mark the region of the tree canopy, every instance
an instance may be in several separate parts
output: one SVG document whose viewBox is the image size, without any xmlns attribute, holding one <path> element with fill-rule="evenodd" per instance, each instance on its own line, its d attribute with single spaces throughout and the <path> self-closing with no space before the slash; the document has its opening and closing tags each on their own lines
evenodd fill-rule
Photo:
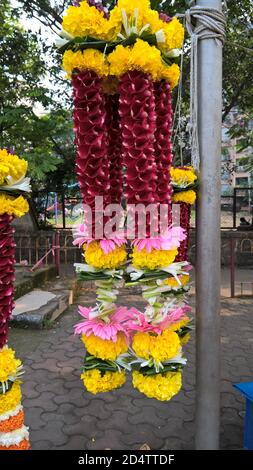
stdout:
<svg viewBox="0 0 253 470">
<path fill-rule="evenodd" d="M 12 7 L 9 0 L 2 0 L 0 14 L 0 146 L 15 148 L 16 152 L 27 157 L 30 163 L 30 171 L 37 186 L 54 184 L 59 187 L 74 180 L 74 152 L 71 109 L 71 89 L 61 70 L 60 58 L 53 46 L 52 36 L 61 30 L 61 18 L 69 4 L 73 3 L 69 0 L 19 0 L 18 7 Z M 248 116 L 252 115 L 253 97 L 252 79 L 253 73 L 253 59 L 252 20 L 253 6 L 251 0 L 231 0 L 226 2 L 227 14 L 227 38 L 224 50 L 223 119 L 225 119 L 232 108 L 237 107 Z M 189 112 L 189 37 L 186 41 L 184 64 L 184 76 L 182 94 L 182 113 L 183 117 L 182 128 L 183 139 L 187 140 L 187 133 L 185 129 Z M 171 16 L 177 13 L 184 13 L 190 2 L 186 0 L 151 0 L 152 7 L 165 12 Z M 23 16 L 36 20 L 36 32 L 26 31 L 22 25 Z M 232 131 L 236 133 L 240 131 L 240 136 L 250 143 L 252 135 L 246 125 Z M 115 4 L 115 0 L 101 1 L 110 8 Z M 189 155 L 189 148 L 184 144 L 185 161 Z M 37 111 L 42 107 L 43 113 Z"/>
</svg>

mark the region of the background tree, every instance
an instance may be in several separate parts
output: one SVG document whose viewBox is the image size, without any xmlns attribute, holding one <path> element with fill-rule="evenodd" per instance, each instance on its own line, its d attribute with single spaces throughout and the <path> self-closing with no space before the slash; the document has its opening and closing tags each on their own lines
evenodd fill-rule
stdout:
<svg viewBox="0 0 253 470">
<path fill-rule="evenodd" d="M 0 12 L 0 46 L 1 50 L 0 59 L 0 147 L 13 148 L 20 156 L 24 155 L 29 161 L 30 174 L 33 178 L 33 184 L 37 186 L 44 185 L 54 178 L 54 186 L 61 186 L 66 181 L 73 178 L 74 156 L 72 123 L 70 107 L 70 96 L 66 90 L 66 81 L 61 77 L 59 60 L 47 77 L 48 45 L 40 40 L 40 36 L 29 31 L 25 31 L 20 22 L 21 12 L 20 8 L 12 8 L 8 0 L 2 0 Z M 53 74 L 57 74 L 57 85 L 54 90 L 53 82 L 55 78 Z"/>
<path fill-rule="evenodd" d="M 23 74 L 23 78 L 27 86 L 27 94 L 24 100 L 20 101 L 15 91 L 9 116 L 13 115 L 11 131 L 6 129 L 3 140 L 7 146 L 14 141 L 12 137 L 16 138 L 15 144 L 20 148 L 21 153 L 28 151 L 31 162 L 31 170 L 36 175 L 38 180 L 43 180 L 49 183 L 53 177 L 59 186 L 73 179 L 74 153 L 70 106 L 71 98 L 71 93 L 68 81 L 64 77 L 61 70 L 60 58 L 48 37 L 60 31 L 62 17 L 67 7 L 73 3 L 69 0 L 18 0 L 22 10 L 8 10 L 7 24 L 10 20 L 16 24 L 12 28 L 16 34 L 22 35 L 21 45 L 24 42 L 34 48 L 33 54 L 28 54 L 34 65 L 30 74 Z M 227 38 L 224 50 L 223 107 L 223 121 L 233 107 L 239 108 L 241 113 L 252 113 L 253 90 L 252 86 L 253 66 L 252 22 L 253 5 L 251 0 L 232 0 L 225 2 L 227 10 Z M 189 81 L 190 71 L 189 58 L 190 50 L 189 45 L 190 39 L 186 38 L 184 59 L 180 129 L 175 142 L 175 152 L 178 160 L 181 148 L 185 164 L 190 160 L 189 136 L 187 130 L 187 126 L 189 115 Z M 189 6 L 189 0 L 151 0 L 152 7 L 165 12 L 171 16 L 177 13 L 184 13 Z M 19 44 L 12 41 L 13 32 L 10 30 L 8 40 L 9 48 L 2 56 L 2 62 L 6 63 L 9 52 L 13 58 L 13 68 L 12 72 L 13 80 L 17 78 L 17 66 L 15 69 L 15 55 L 22 56 Z M 22 31 L 17 25 L 17 19 L 21 12 L 29 18 L 36 20 L 38 27 L 37 35 Z M 42 103 L 46 114 L 42 117 L 34 117 L 32 105 L 35 101 Z M 27 118 L 28 128 L 24 134 L 20 118 L 20 130 L 16 119 L 18 111 Z M 240 127 L 241 138 L 248 136 L 249 130 L 246 125 Z M 102 3 L 110 8 L 114 6 L 116 0 L 107 0 Z M 40 76 L 47 74 L 46 88 L 40 81 Z M 19 65 L 22 76 L 22 64 L 26 62 L 24 55 Z M 5 10 L 9 0 L 3 0 Z M 5 86 L 9 87 L 12 82 L 6 82 Z M 26 108 L 23 113 L 19 106 Z M 47 166 L 52 164 L 54 168 Z"/>
</svg>

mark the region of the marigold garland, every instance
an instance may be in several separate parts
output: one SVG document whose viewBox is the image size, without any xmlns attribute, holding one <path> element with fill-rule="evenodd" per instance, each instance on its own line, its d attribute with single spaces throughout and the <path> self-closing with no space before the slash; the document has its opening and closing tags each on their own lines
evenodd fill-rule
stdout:
<svg viewBox="0 0 253 470">
<path fill-rule="evenodd" d="M 141 203 L 146 206 L 152 203 L 168 204 L 169 226 L 171 222 L 172 185 L 170 167 L 172 160 L 171 127 L 172 117 L 171 90 L 179 83 L 180 69 L 175 58 L 179 56 L 184 37 L 184 29 L 178 20 L 151 9 L 150 0 L 119 0 L 109 14 L 92 0 L 69 8 L 63 22 L 63 28 L 70 36 L 64 47 L 63 67 L 71 78 L 74 90 L 74 117 L 77 151 L 77 173 L 84 201 L 94 211 L 95 196 L 103 196 L 105 205 L 111 202 L 119 202 L 122 194 L 122 181 L 124 172 L 124 194 L 127 205 Z M 184 258 L 188 240 L 182 244 L 178 233 L 176 243 L 164 242 L 164 246 L 152 245 L 151 221 L 149 216 L 147 222 L 146 236 L 151 236 L 151 242 L 137 250 L 138 242 L 130 255 L 132 263 L 127 269 L 131 280 L 140 282 L 143 288 L 143 296 L 148 303 L 144 313 L 116 307 L 117 290 L 123 285 L 122 275 L 127 259 L 125 241 L 121 244 L 103 240 L 104 234 L 96 236 L 92 224 L 92 234 L 84 246 L 85 264 L 78 265 L 77 270 L 84 279 L 95 280 L 97 291 L 97 306 L 81 310 L 84 321 L 76 327 L 88 352 L 84 362 L 84 372 L 81 377 L 88 391 L 95 394 L 116 389 L 125 382 L 125 372 L 120 371 L 128 362 L 131 370 L 134 355 L 133 368 L 143 367 L 149 372 L 133 372 L 133 385 L 149 397 L 165 400 L 171 399 L 181 388 L 181 368 L 186 362 L 181 353 L 181 346 L 187 339 L 188 308 L 179 304 L 171 308 L 171 296 L 176 296 L 176 291 L 184 288 L 189 279 L 184 270 L 187 265 Z M 190 185 L 196 179 L 191 170 L 185 179 L 177 170 L 172 168 L 174 184 L 182 190 L 182 184 Z M 173 195 L 173 202 L 189 204 L 193 197 L 190 189 Z M 127 354 L 130 331 L 139 331 L 133 335 L 132 347 Z M 113 329 L 116 341 L 105 339 Z M 163 281 L 165 272 L 175 277 Z M 164 367 L 171 368 L 174 372 L 162 372 Z"/>
<path fill-rule="evenodd" d="M 105 19 L 104 14 L 100 11 L 94 6 L 89 6 L 86 1 L 81 1 L 79 7 L 74 6 L 70 6 L 67 11 L 65 16 L 63 17 L 63 21 L 62 26 L 64 30 L 73 36 L 77 37 L 81 37 L 90 36 L 94 38 L 107 39 L 108 35 L 109 27 L 108 21 Z"/>
<path fill-rule="evenodd" d="M 196 192 L 193 190 L 189 190 L 187 191 L 182 191 L 174 193 L 173 198 L 173 202 L 176 203 L 182 202 L 187 204 L 192 205 L 195 203 L 196 199 Z"/>
<path fill-rule="evenodd" d="M 193 167 L 188 166 L 190 167 L 185 167 L 177 168 L 171 167 L 170 171 L 171 181 L 172 179 L 172 184 L 176 184 L 178 186 L 184 187 L 184 186 L 195 183 L 197 179 L 197 176 L 193 168 Z"/>
<path fill-rule="evenodd" d="M 118 268 L 124 264 L 127 259 L 127 255 L 126 251 L 125 246 L 120 247 L 116 247 L 112 252 L 105 254 L 100 246 L 99 242 L 95 241 L 90 243 L 88 247 L 84 247 L 85 253 L 85 259 L 88 264 L 98 269 L 111 269 Z"/>
<path fill-rule="evenodd" d="M 24 425 L 24 413 L 21 404 L 21 392 L 19 378 L 22 373 L 22 365 L 20 360 L 16 359 L 14 351 L 6 346 L 8 335 L 8 324 L 14 305 L 14 288 L 15 272 L 14 268 L 15 258 L 15 244 L 13 236 L 14 230 L 11 225 L 14 218 L 23 216 L 29 209 L 29 205 L 25 197 L 16 195 L 26 193 L 30 191 L 30 179 L 25 177 L 27 169 L 27 162 L 16 155 L 11 154 L 3 148 L 0 152 L 0 241 L 1 260 L 0 267 L 0 450 L 24 450 L 29 448 L 29 444 L 28 439 L 29 435 L 28 430 Z"/>
<path fill-rule="evenodd" d="M 90 5 L 85 1 L 80 2 L 78 7 L 70 6 L 67 11 L 62 23 L 63 29 L 73 37 L 90 37 L 102 40 L 114 41 L 119 40 L 119 35 L 124 36 L 126 33 L 123 23 L 123 14 L 125 15 L 129 25 L 136 23 L 137 31 L 140 32 L 144 30 L 151 34 L 159 36 L 162 30 L 162 41 L 157 40 L 157 47 L 166 52 L 175 49 L 181 48 L 183 43 L 184 35 L 184 28 L 177 18 L 174 18 L 168 22 L 158 12 L 151 9 L 149 0 L 119 0 L 116 6 L 111 10 L 109 18 L 106 18 L 104 12 L 94 6 Z"/>
<path fill-rule="evenodd" d="M 16 451 L 29 450 L 31 447 L 30 442 L 28 440 L 24 439 L 18 444 L 17 445 L 3 446 L 0 445 L 0 450 L 4 450 L 11 451 L 11 450 Z"/>
<path fill-rule="evenodd" d="M 170 359 L 174 357 L 179 353 L 180 349 L 180 340 L 177 334 L 169 329 L 167 329 L 160 335 L 156 335 L 149 333 L 145 333 L 139 332 L 135 334 L 133 338 L 132 347 L 136 354 L 140 357 L 146 359 L 152 358 L 156 361 L 162 362 Z"/>
<path fill-rule="evenodd" d="M 21 400 L 21 393 L 20 382 L 16 381 L 10 390 L 4 394 L 0 394 L 0 415 L 5 413 L 13 409 L 14 409 L 20 404 Z"/>
<path fill-rule="evenodd" d="M 153 375 L 144 375 L 137 371 L 133 371 L 133 386 L 138 389 L 141 393 L 145 394 L 149 398 L 155 398 L 161 401 L 167 401 L 169 400 L 180 391 L 182 384 L 181 372 L 171 372 L 161 373 Z"/>
<path fill-rule="evenodd" d="M 94 356 L 103 360 L 108 360 L 113 361 L 121 354 L 126 353 L 128 346 L 125 335 L 122 333 L 118 333 L 116 343 L 111 340 L 104 340 L 93 334 L 89 335 L 91 336 L 82 335 L 82 340 L 89 353 Z"/>
<path fill-rule="evenodd" d="M 14 182 L 18 181 L 27 171 L 28 163 L 24 159 L 20 159 L 17 155 L 9 154 L 7 150 L 3 149 L 0 149 L 0 185 L 6 184 L 10 180 Z"/>
<path fill-rule="evenodd" d="M 27 201 L 23 196 L 15 197 L 0 193 L 0 215 L 5 214 L 12 215 L 16 217 L 21 217 L 26 213 L 29 211 L 29 205 Z"/>
<path fill-rule="evenodd" d="M 88 392 L 95 394 L 104 392 L 108 392 L 118 388 L 124 384 L 126 380 L 126 376 L 124 371 L 120 372 L 112 372 L 108 371 L 104 372 L 104 373 L 97 369 L 86 371 L 80 376 Z"/>
<path fill-rule="evenodd" d="M 88 70 L 95 72 L 100 77 L 105 77 L 110 75 L 120 77 L 129 71 L 138 70 L 151 75 L 154 81 L 158 81 L 164 78 L 169 83 L 172 90 L 178 83 L 180 75 L 180 67 L 175 63 L 169 66 L 163 63 L 160 52 L 155 46 L 151 46 L 147 43 L 139 39 L 134 46 L 125 47 L 120 45 L 116 47 L 114 51 L 109 55 L 107 60 L 102 52 L 92 49 L 87 49 L 83 51 L 79 50 L 75 52 L 70 50 L 64 52 L 62 66 L 70 78 L 73 71 L 77 70 L 81 71 Z"/>
<path fill-rule="evenodd" d="M 148 269 L 152 270 L 162 268 L 160 267 L 165 267 L 171 264 L 175 259 L 178 252 L 178 249 L 170 250 L 158 250 L 152 249 L 150 254 L 144 249 L 139 251 L 135 246 L 132 253 L 132 262 L 135 267 L 141 269 Z"/>
<path fill-rule="evenodd" d="M 17 372 L 18 369 L 21 365 L 21 361 L 15 358 L 15 352 L 11 349 L 7 347 L 4 347 L 0 352 L 0 383 L 2 382 L 6 382 L 10 376 L 14 376 Z"/>
<path fill-rule="evenodd" d="M 22 410 L 20 410 L 17 415 L 12 416 L 6 420 L 4 421 L 0 421 L 0 433 L 8 433 L 12 431 L 16 430 L 22 427 L 24 423 L 24 411 Z"/>
<path fill-rule="evenodd" d="M 180 285 L 178 281 L 178 280 L 172 277 L 167 279 L 163 281 L 163 285 L 168 285 L 173 288 L 179 288 L 183 287 L 189 282 L 190 278 L 190 276 L 188 275 L 181 275 L 178 277 L 180 281 Z"/>
</svg>

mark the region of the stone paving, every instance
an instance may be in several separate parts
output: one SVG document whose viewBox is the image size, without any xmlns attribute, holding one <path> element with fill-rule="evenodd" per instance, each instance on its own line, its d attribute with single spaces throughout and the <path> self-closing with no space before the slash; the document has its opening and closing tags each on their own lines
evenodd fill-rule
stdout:
<svg viewBox="0 0 253 470">
<path fill-rule="evenodd" d="M 194 419 L 194 404 L 195 400 L 194 383 L 195 378 L 194 361 L 194 337 L 184 349 L 189 362 L 183 373 L 183 390 L 173 400 L 167 403 L 159 402 L 153 399 L 148 399 L 132 388 L 130 381 L 121 389 L 107 394 L 91 395 L 85 391 L 79 378 L 82 358 L 84 350 L 79 338 L 73 335 L 73 325 L 78 321 L 77 306 L 73 304 L 52 329 L 40 331 L 21 330 L 15 329 L 11 331 L 9 345 L 14 347 L 24 363 L 26 371 L 23 387 L 24 404 L 26 411 L 26 423 L 30 428 L 32 445 L 33 449 L 51 450 L 112 449 L 136 450 L 146 443 L 152 449 L 193 449 L 195 428 Z M 237 449 L 242 447 L 243 433 L 244 401 L 232 386 L 236 382 L 253 380 L 253 314 L 252 299 L 222 299 L 222 358 L 221 449 Z M 141 307 L 140 299 L 133 295 L 121 296 L 121 304 Z M 94 302 L 94 295 L 88 293 L 78 300 L 84 304 L 89 305 Z"/>
</svg>

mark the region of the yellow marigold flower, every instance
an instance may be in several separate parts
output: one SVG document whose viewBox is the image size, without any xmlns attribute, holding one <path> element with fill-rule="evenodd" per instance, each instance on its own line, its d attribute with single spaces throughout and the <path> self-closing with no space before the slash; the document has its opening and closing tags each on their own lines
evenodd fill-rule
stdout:
<svg viewBox="0 0 253 470">
<path fill-rule="evenodd" d="M 121 45 L 118 45 L 111 54 L 108 55 L 108 61 L 110 65 L 110 74 L 118 77 L 122 75 L 129 70 L 129 69 L 131 50 L 129 47 L 125 47 Z"/>
<path fill-rule="evenodd" d="M 29 205 L 26 199 L 22 196 L 20 196 L 17 198 L 8 195 L 2 194 L 0 194 L 0 215 L 1 215 L 5 213 L 9 215 L 12 215 L 16 217 L 22 217 L 25 213 L 29 211 Z"/>
<path fill-rule="evenodd" d="M 88 36 L 100 39 L 107 39 L 108 26 L 108 20 L 104 17 L 103 12 L 99 11 L 95 6 L 89 6 L 87 2 L 83 0 L 78 7 L 70 6 L 67 11 L 65 16 L 63 17 L 63 21 L 62 25 L 63 29 L 71 35 L 75 37 L 83 37 Z"/>
<path fill-rule="evenodd" d="M 20 158 L 16 155 L 9 154 L 6 149 L 0 149 L 0 185 L 8 184 L 8 182 L 16 182 L 25 175 L 27 170 L 28 164 L 25 160 Z"/>
<path fill-rule="evenodd" d="M 190 333 L 187 333 L 182 337 L 180 339 L 181 346 L 185 345 L 189 342 L 190 338 Z"/>
<path fill-rule="evenodd" d="M 2 348 L 0 352 L 0 382 L 6 382 L 10 376 L 12 376 L 16 374 L 18 368 L 21 364 L 21 361 L 15 358 L 15 353 L 10 347 L 9 349 L 7 346 Z"/>
<path fill-rule="evenodd" d="M 189 166 L 187 169 L 171 167 L 170 172 L 172 183 L 176 183 L 178 185 L 183 185 L 192 184 L 196 181 L 197 177 L 196 173 L 195 173 L 193 168 Z"/>
<path fill-rule="evenodd" d="M 180 275 L 179 278 L 181 283 L 181 287 L 177 280 L 173 277 L 167 279 L 163 281 L 163 285 L 168 285 L 173 288 L 179 288 L 183 287 L 189 282 L 190 278 L 190 276 L 188 275 Z"/>
<path fill-rule="evenodd" d="M 95 72 L 99 77 L 107 76 L 109 71 L 108 66 L 105 60 L 103 53 L 97 50 L 93 49 L 87 49 L 83 51 L 77 50 L 79 51 L 74 52 L 70 50 L 64 52 L 62 66 L 63 64 L 63 69 L 67 72 L 70 77 L 74 69 L 83 70 L 90 70 Z"/>
<path fill-rule="evenodd" d="M 188 190 L 186 191 L 182 191 L 174 193 L 173 197 L 173 201 L 174 203 L 181 202 L 191 205 L 192 205 L 195 203 L 196 199 L 196 192 L 192 190 Z"/>
<path fill-rule="evenodd" d="M 92 334 L 90 336 L 82 335 L 82 340 L 86 348 L 90 354 L 94 356 L 103 360 L 109 360 L 113 361 L 121 354 L 125 353 L 127 351 L 128 347 L 125 335 L 122 333 L 118 333 L 117 339 L 116 343 L 111 340 L 104 340 Z"/>
<path fill-rule="evenodd" d="M 133 349 L 138 356 L 144 359 L 150 359 L 152 358 L 157 361 L 162 362 L 170 359 L 174 357 L 179 353 L 180 347 L 180 341 L 178 336 L 175 332 L 170 329 L 166 329 L 161 335 L 154 335 L 147 332 L 139 332 L 134 335 L 133 341 L 132 345 Z"/>
<path fill-rule="evenodd" d="M 160 77 L 164 79 L 170 84 L 172 90 L 174 88 L 178 85 L 180 74 L 180 70 L 179 66 L 175 63 L 170 66 L 164 64 L 161 66 Z"/>
<path fill-rule="evenodd" d="M 138 389 L 141 393 L 145 394 L 149 398 L 155 398 L 161 401 L 168 401 L 181 390 L 182 382 L 181 372 L 173 372 L 161 373 L 150 376 L 146 376 L 137 371 L 133 371 L 133 386 Z"/>
<path fill-rule="evenodd" d="M 127 255 L 126 251 L 125 246 L 117 247 L 111 252 L 107 254 L 105 254 L 100 246 L 99 242 L 93 241 L 95 242 L 90 243 L 86 249 L 85 247 L 85 259 L 88 264 L 98 269 L 111 269 L 118 268 L 124 264 L 127 259 Z"/>
<path fill-rule="evenodd" d="M 165 44 L 159 43 L 159 47 L 164 50 L 168 51 L 174 49 L 181 49 L 183 44 L 184 36 L 184 28 L 183 26 L 175 16 L 169 23 L 163 23 L 163 28 L 166 40 Z"/>
<path fill-rule="evenodd" d="M 109 21 L 108 21 L 110 25 L 111 31 L 114 31 L 114 39 L 116 39 L 118 33 L 122 32 L 125 36 L 125 31 L 123 25 L 122 9 L 124 10 L 127 16 L 129 24 L 133 24 L 135 20 L 135 11 L 138 10 L 137 27 L 139 32 L 145 24 L 147 24 L 146 20 L 148 11 L 150 11 L 150 2 L 147 0 L 119 0 L 117 5 L 111 10 L 110 15 Z"/>
<path fill-rule="evenodd" d="M 173 331 L 177 331 L 179 330 L 188 324 L 190 320 L 188 317 L 186 317 L 181 320 L 177 322 L 170 325 L 169 329 Z"/>
<path fill-rule="evenodd" d="M 147 42 L 140 39 L 137 39 L 131 51 L 130 60 L 130 66 L 132 70 L 136 69 L 145 72 L 143 73 L 148 73 L 152 75 L 153 80 L 159 80 L 161 76 L 161 66 L 162 64 L 160 51 L 154 46 L 149 45 Z"/>
<path fill-rule="evenodd" d="M 120 387 L 125 383 L 126 379 L 126 375 L 124 371 L 120 372 L 112 372 L 108 371 L 104 372 L 104 373 L 97 369 L 91 369 L 93 370 L 86 371 L 80 376 L 88 392 L 95 394 L 104 392 L 108 392 L 112 390 L 116 389 Z"/>
<path fill-rule="evenodd" d="M 166 23 L 161 20 L 157 11 L 149 9 L 143 13 L 143 23 L 145 24 L 149 24 L 150 26 L 151 33 L 154 34 L 162 29 L 163 29 L 166 24 Z"/>
<path fill-rule="evenodd" d="M 135 247 L 134 248 L 131 256 L 134 267 L 142 269 L 148 269 L 153 270 L 165 267 L 173 263 L 179 251 L 175 248 L 174 250 L 160 250 L 152 249 L 150 253 L 147 252 L 145 248 L 140 251 Z"/>
<path fill-rule="evenodd" d="M 138 38 L 134 45 L 130 47 L 125 47 L 121 45 L 117 46 L 113 52 L 108 55 L 108 60 L 110 64 L 110 75 L 120 76 L 128 71 L 134 70 L 138 70 L 151 74 L 153 80 L 159 80 L 161 77 L 162 64 L 161 55 L 160 51 L 154 46 L 149 45 L 147 42 Z"/>
<path fill-rule="evenodd" d="M 4 394 L 0 394 L 0 415 L 3 414 L 7 413 L 9 411 L 14 409 L 20 404 L 22 396 L 21 395 L 21 391 L 20 386 L 18 381 L 16 381 L 10 390 Z"/>
</svg>

